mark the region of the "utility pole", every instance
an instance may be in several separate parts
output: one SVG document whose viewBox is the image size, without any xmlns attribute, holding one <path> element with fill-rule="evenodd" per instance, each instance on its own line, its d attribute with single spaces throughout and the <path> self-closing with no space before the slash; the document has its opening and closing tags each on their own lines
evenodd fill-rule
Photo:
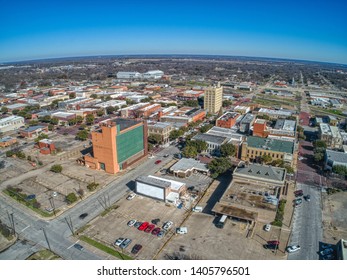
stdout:
<svg viewBox="0 0 347 280">
<path fill-rule="evenodd" d="M 52 208 L 53 208 L 53 212 L 56 217 L 55 207 L 54 200 L 54 198 L 52 197 L 53 196 L 49 197 L 49 201 Z"/>
<path fill-rule="evenodd" d="M 13 215 L 13 213 L 10 214 L 7 210 L 7 212 L 8 218 L 11 226 L 12 232 L 12 234 L 16 235 L 14 234 L 16 234 L 15 229 L 15 225 Z"/>
<path fill-rule="evenodd" d="M 49 240 L 48 242 L 48 238 L 46 232 L 44 228 L 41 228 L 43 231 L 47 244 L 50 251 L 52 251 L 50 245 Z"/>
<path fill-rule="evenodd" d="M 71 221 L 71 216 L 69 216 L 69 221 L 66 216 L 65 218 L 66 223 L 67 222 L 69 228 L 72 233 L 72 235 L 75 235 L 73 228 L 72 219 Z"/>
</svg>

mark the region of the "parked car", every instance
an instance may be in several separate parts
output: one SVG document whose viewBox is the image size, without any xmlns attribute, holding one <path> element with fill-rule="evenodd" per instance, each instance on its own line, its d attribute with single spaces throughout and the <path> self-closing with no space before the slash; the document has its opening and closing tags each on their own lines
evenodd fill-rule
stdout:
<svg viewBox="0 0 347 280">
<path fill-rule="evenodd" d="M 278 248 L 278 245 L 274 244 L 266 244 L 262 246 L 266 249 L 269 249 L 274 250 Z"/>
<path fill-rule="evenodd" d="M 142 224 L 142 222 L 138 221 L 134 224 L 134 228 L 139 228 Z"/>
<path fill-rule="evenodd" d="M 136 195 L 135 193 L 131 193 L 131 195 L 130 193 L 126 199 L 128 200 L 132 200 Z"/>
<path fill-rule="evenodd" d="M 124 240 L 119 246 L 120 248 L 124 249 L 129 246 L 129 245 L 132 241 L 132 240 L 128 238 Z"/>
<path fill-rule="evenodd" d="M 335 258 L 334 254 L 328 254 L 330 255 L 325 255 L 321 258 L 324 260 L 334 260 Z"/>
<path fill-rule="evenodd" d="M 114 243 L 115 246 L 120 246 L 125 239 L 126 238 L 118 238 Z"/>
<path fill-rule="evenodd" d="M 319 253 L 322 255 L 322 256 L 331 254 L 335 251 L 334 250 L 333 248 L 328 248 L 326 249 L 325 249 Z"/>
<path fill-rule="evenodd" d="M 76 243 L 75 245 L 74 243 L 74 248 L 79 249 L 77 250 L 83 251 L 84 249 L 85 248 L 81 245 Z"/>
<path fill-rule="evenodd" d="M 166 230 L 161 230 L 157 235 L 157 237 L 161 238 L 166 234 Z"/>
<path fill-rule="evenodd" d="M 295 205 L 296 206 L 300 205 L 302 203 L 302 199 L 300 198 L 298 198 L 293 201 Z"/>
<path fill-rule="evenodd" d="M 156 219 L 154 219 L 150 222 L 153 224 L 158 225 L 158 224 L 160 221 L 160 219 L 158 218 Z"/>
<path fill-rule="evenodd" d="M 176 234 L 187 234 L 188 232 L 188 231 L 187 227 L 178 227 L 180 228 L 176 228 Z"/>
<path fill-rule="evenodd" d="M 166 158 L 170 156 L 169 154 L 165 154 L 164 157 L 165 158 Z"/>
<path fill-rule="evenodd" d="M 157 235 L 161 230 L 158 226 L 157 228 L 153 229 L 151 233 L 153 235 Z"/>
<path fill-rule="evenodd" d="M 300 250 L 302 248 L 298 245 L 291 245 L 293 246 L 288 246 L 286 249 L 288 253 L 293 253 Z"/>
<path fill-rule="evenodd" d="M 304 199 L 309 202 L 310 200 L 310 195 L 306 195 L 305 197 L 304 195 Z"/>
<path fill-rule="evenodd" d="M 134 226 L 137 221 L 138 220 L 133 219 L 131 220 L 126 224 L 130 227 Z"/>
<path fill-rule="evenodd" d="M 160 160 L 158 160 L 154 162 L 156 163 L 154 164 L 159 164 L 163 161 Z"/>
<path fill-rule="evenodd" d="M 144 231 L 144 232 L 149 233 L 155 228 L 155 225 L 153 224 L 149 224 Z"/>
<path fill-rule="evenodd" d="M 304 196 L 303 195 L 303 190 L 296 190 L 298 191 L 294 191 L 295 198 L 296 197 Z"/>
<path fill-rule="evenodd" d="M 143 222 L 138 228 L 138 230 L 143 231 L 146 229 L 149 224 L 148 222 Z"/>
<path fill-rule="evenodd" d="M 268 232 L 271 230 L 271 225 L 270 224 L 266 224 L 264 227 L 264 230 Z"/>
<path fill-rule="evenodd" d="M 164 230 L 168 230 L 173 224 L 173 222 L 172 221 L 168 221 L 163 225 L 163 228 Z"/>
<path fill-rule="evenodd" d="M 321 247 L 323 249 L 333 248 L 334 245 L 330 244 L 322 244 Z"/>
<path fill-rule="evenodd" d="M 83 219 L 87 217 L 88 215 L 88 213 L 83 213 L 78 217 L 81 219 Z"/>
<path fill-rule="evenodd" d="M 138 244 L 134 245 L 134 246 L 131 251 L 132 254 L 136 254 L 142 249 L 142 245 Z"/>
<path fill-rule="evenodd" d="M 270 240 L 272 241 L 268 241 L 267 244 L 278 245 L 281 243 L 277 240 Z"/>
</svg>

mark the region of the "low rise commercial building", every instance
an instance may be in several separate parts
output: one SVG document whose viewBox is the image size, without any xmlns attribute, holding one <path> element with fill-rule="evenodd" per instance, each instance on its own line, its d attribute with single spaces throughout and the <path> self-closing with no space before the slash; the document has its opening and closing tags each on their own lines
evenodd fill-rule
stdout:
<svg viewBox="0 0 347 280">
<path fill-rule="evenodd" d="M 10 131 L 15 130 L 25 125 L 24 118 L 19 116 L 11 116 L 4 118 L 0 119 L 0 133 L 2 133 Z"/>
<path fill-rule="evenodd" d="M 282 160 L 286 163 L 292 165 L 296 161 L 297 155 L 295 151 L 295 146 L 293 142 L 286 141 L 269 138 L 264 138 L 252 136 L 248 136 L 246 141 L 243 142 L 241 150 L 241 160 L 251 162 L 257 162 L 261 161 L 261 157 L 265 155 L 271 156 L 272 160 L 278 160 L 278 159 Z"/>
<path fill-rule="evenodd" d="M 209 171 L 206 164 L 200 162 L 200 161 L 190 158 L 182 158 L 176 163 L 172 166 L 170 167 L 169 171 L 176 177 L 180 177 L 185 178 L 183 177 L 188 177 L 194 173 L 198 173 L 197 172 L 201 173 L 205 175 L 209 174 Z"/>
<path fill-rule="evenodd" d="M 186 126 L 187 124 L 191 122 L 195 122 L 200 120 L 204 120 L 206 116 L 206 111 L 202 109 L 198 108 L 188 107 L 183 107 L 176 110 L 165 115 L 161 116 L 160 121 L 164 122 L 168 122 L 172 123 L 176 126 Z"/>
<path fill-rule="evenodd" d="M 16 143 L 17 143 L 17 139 L 12 137 L 6 136 L 7 137 L 0 138 L 0 146 L 1 148 L 10 146 Z"/>
<path fill-rule="evenodd" d="M 29 138 L 37 137 L 42 133 L 47 133 L 48 131 L 48 126 L 43 126 L 37 125 L 39 126 L 31 126 L 27 128 L 20 129 L 19 132 L 22 137 Z"/>
<path fill-rule="evenodd" d="M 326 142 L 327 146 L 328 147 L 334 149 L 341 149 L 343 144 L 343 139 L 339 131 L 338 127 L 327 125 L 329 124 L 321 123 L 319 127 L 319 139 Z"/>
<path fill-rule="evenodd" d="M 121 72 L 117 72 L 116 77 L 117 75 L 117 79 L 138 79 L 142 78 L 142 75 L 138 72 L 129 72 L 119 71 Z"/>
<path fill-rule="evenodd" d="M 135 190 L 136 193 L 142 195 L 155 199 L 166 202 L 172 202 L 178 201 L 180 197 L 184 195 L 187 189 L 185 183 L 177 182 L 179 181 L 170 180 L 154 176 L 148 175 L 150 176 L 141 176 L 136 179 L 136 183 Z"/>
<path fill-rule="evenodd" d="M 248 134 L 250 131 L 250 129 L 253 124 L 255 120 L 255 116 L 253 114 L 247 113 L 242 119 L 239 125 L 239 130 L 240 132 Z"/>
<path fill-rule="evenodd" d="M 216 120 L 216 126 L 218 127 L 227 128 L 231 128 L 235 125 L 237 121 L 240 117 L 241 116 L 239 113 L 235 112 L 226 112 L 220 117 Z"/>
<path fill-rule="evenodd" d="M 169 143 L 169 137 L 171 132 L 174 128 L 172 124 L 171 123 L 161 122 L 149 122 L 148 125 L 148 135 L 156 135 L 160 136 L 161 140 L 161 144 L 165 144 Z"/>
<path fill-rule="evenodd" d="M 265 223 L 271 223 L 275 219 L 277 207 L 281 193 L 281 189 L 285 186 L 286 170 L 282 168 L 257 164 L 246 164 L 242 163 L 233 171 L 233 179 L 221 198 L 211 210 L 216 214 L 225 215 L 232 219 L 235 219 L 252 224 L 257 221 Z"/>
<path fill-rule="evenodd" d="M 259 116 L 267 115 L 268 116 L 272 119 L 283 118 L 287 118 L 292 116 L 293 114 L 294 116 L 294 112 L 287 110 L 276 110 L 264 108 L 260 108 L 255 110 L 254 109 L 253 113 L 258 115 Z"/>
<path fill-rule="evenodd" d="M 324 169 L 327 170 L 331 171 L 332 170 L 334 166 L 343 166 L 347 167 L 347 153 L 326 149 L 324 160 Z"/>
<path fill-rule="evenodd" d="M 198 134 L 193 137 L 192 140 L 198 140 L 206 142 L 208 146 L 206 152 L 210 153 L 208 154 L 219 156 L 220 154 L 220 149 L 221 145 L 222 145 L 228 142 L 228 141 L 227 137 L 211 135 L 212 134 L 203 133 L 205 134 Z"/>
</svg>

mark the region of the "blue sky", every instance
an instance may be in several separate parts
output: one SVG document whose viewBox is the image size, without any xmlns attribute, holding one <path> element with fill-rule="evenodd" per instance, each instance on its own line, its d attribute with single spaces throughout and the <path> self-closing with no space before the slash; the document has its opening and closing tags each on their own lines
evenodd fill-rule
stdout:
<svg viewBox="0 0 347 280">
<path fill-rule="evenodd" d="M 2 14 L 0 18 L 0 62 L 6 62 L 31 59 L 73 56 L 120 54 L 207 54 L 252 56 L 286 58 L 331 62 L 347 64 L 347 0 L 320 1 L 295 0 L 291 1 L 218 0 L 212 1 L 181 1 L 140 1 L 136 0 L 110 1 L 101 0 L 95 1 L 56 0 L 44 1 L 14 1 L 0 0 Z"/>
</svg>

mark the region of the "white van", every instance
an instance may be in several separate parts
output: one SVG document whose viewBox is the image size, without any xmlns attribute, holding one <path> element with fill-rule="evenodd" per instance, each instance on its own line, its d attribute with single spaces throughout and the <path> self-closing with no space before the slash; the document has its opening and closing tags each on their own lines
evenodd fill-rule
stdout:
<svg viewBox="0 0 347 280">
<path fill-rule="evenodd" d="M 220 228 L 224 228 L 224 225 L 227 219 L 227 216 L 225 215 L 223 215 L 220 219 L 216 225 L 216 227 Z"/>
<path fill-rule="evenodd" d="M 188 232 L 187 227 L 178 227 L 180 228 L 176 228 L 176 234 L 186 234 Z"/>
<path fill-rule="evenodd" d="M 202 206 L 196 206 L 191 210 L 194 212 L 202 212 L 203 208 Z"/>
</svg>

